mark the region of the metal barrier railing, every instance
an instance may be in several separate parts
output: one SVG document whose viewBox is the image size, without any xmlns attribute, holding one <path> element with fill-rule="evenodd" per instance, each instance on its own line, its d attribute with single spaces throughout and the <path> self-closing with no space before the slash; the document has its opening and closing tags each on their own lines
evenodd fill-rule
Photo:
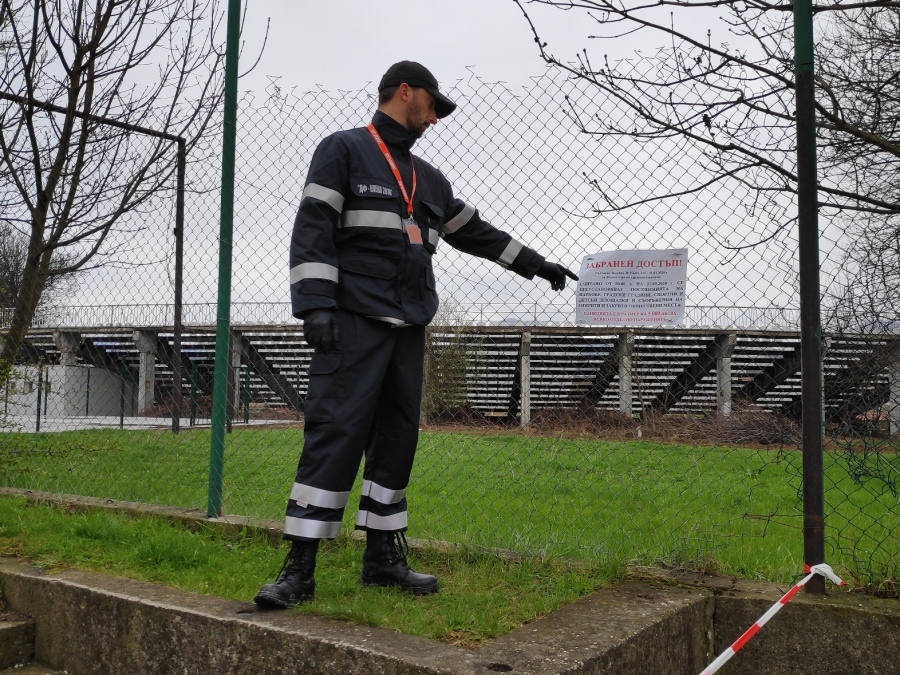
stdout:
<svg viewBox="0 0 900 675">
<path fill-rule="evenodd" d="M 173 325 L 173 306 L 168 304 L 61 306 L 39 310 L 32 324 L 33 329 L 122 327 L 167 326 Z M 775 307 L 707 306 L 688 306 L 685 310 L 685 322 L 679 327 L 698 328 L 712 327 L 769 330 L 797 330 L 799 326 L 799 310 Z M 574 309 L 569 305 L 556 305 L 543 303 L 519 304 L 485 303 L 476 302 L 460 307 L 467 324 L 485 326 L 499 325 L 522 326 L 575 326 Z M 232 304 L 232 323 L 238 325 L 297 325 L 288 302 L 237 302 Z M 184 324 L 191 326 L 215 326 L 216 308 L 215 303 L 189 303 L 182 306 Z M 7 325 L 12 313 L 11 309 L 0 308 L 0 330 Z"/>
</svg>

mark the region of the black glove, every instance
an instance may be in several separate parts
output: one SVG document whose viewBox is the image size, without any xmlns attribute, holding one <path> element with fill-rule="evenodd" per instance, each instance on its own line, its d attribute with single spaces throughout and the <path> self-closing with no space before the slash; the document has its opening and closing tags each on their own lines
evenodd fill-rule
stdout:
<svg viewBox="0 0 900 675">
<path fill-rule="evenodd" d="M 332 309 L 314 309 L 303 315 L 303 335 L 306 342 L 314 348 L 324 351 L 331 351 L 336 349 L 339 338 L 339 331 L 336 318 L 336 311 Z"/>
<path fill-rule="evenodd" d="M 568 269 L 557 263 L 552 263 L 546 260 L 535 275 L 550 282 L 552 290 L 556 291 L 560 291 L 564 289 L 566 284 L 566 276 L 576 281 L 578 277 Z"/>
</svg>

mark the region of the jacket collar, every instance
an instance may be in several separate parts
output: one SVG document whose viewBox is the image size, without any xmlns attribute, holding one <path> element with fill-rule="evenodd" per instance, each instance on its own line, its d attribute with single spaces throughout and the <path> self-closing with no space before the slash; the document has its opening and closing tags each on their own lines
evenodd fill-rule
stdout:
<svg viewBox="0 0 900 675">
<path fill-rule="evenodd" d="M 372 119 L 372 122 L 388 147 L 393 151 L 399 150 L 405 155 L 409 153 L 417 138 L 398 122 L 389 116 L 380 111 L 376 111 Z"/>
</svg>

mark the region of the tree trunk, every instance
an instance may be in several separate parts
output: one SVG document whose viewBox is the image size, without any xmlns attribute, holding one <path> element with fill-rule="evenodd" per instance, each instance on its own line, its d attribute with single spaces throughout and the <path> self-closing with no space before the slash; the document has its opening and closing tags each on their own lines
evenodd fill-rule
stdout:
<svg viewBox="0 0 900 675">
<path fill-rule="evenodd" d="M 16 303 L 9 330 L 3 341 L 0 361 L 13 366 L 28 329 L 33 319 L 47 280 L 51 251 L 43 251 L 43 222 L 35 222 L 36 218 L 32 223 L 32 234 L 27 258 L 23 272 L 21 287 L 16 299 Z M 0 378 L 5 379 L 8 374 L 8 369 L 0 367 Z M 0 380 L 0 387 L 6 383 Z"/>
</svg>

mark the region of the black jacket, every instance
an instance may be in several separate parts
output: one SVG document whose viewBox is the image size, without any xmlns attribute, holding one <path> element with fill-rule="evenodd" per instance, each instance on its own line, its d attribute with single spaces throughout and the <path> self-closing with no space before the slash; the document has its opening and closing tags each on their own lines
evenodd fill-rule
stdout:
<svg viewBox="0 0 900 675">
<path fill-rule="evenodd" d="M 423 245 L 410 244 L 400 221 L 407 211 L 395 178 L 379 148 L 365 127 L 338 132 L 324 138 L 314 153 L 293 231 L 290 253 L 290 283 L 293 314 L 299 318 L 310 309 L 338 308 L 398 325 L 427 325 L 434 317 L 438 304 L 431 259 L 441 238 L 461 251 L 492 260 L 529 279 L 536 273 L 545 259 L 480 218 L 476 210 L 454 197 L 449 182 L 440 171 L 419 158 L 412 158 L 410 150 L 416 139 L 404 127 L 385 114 L 376 111 L 373 122 L 393 156 L 409 193 L 412 185 L 411 162 L 416 166 L 417 186 L 414 198 L 414 217 L 422 231 Z"/>
</svg>

